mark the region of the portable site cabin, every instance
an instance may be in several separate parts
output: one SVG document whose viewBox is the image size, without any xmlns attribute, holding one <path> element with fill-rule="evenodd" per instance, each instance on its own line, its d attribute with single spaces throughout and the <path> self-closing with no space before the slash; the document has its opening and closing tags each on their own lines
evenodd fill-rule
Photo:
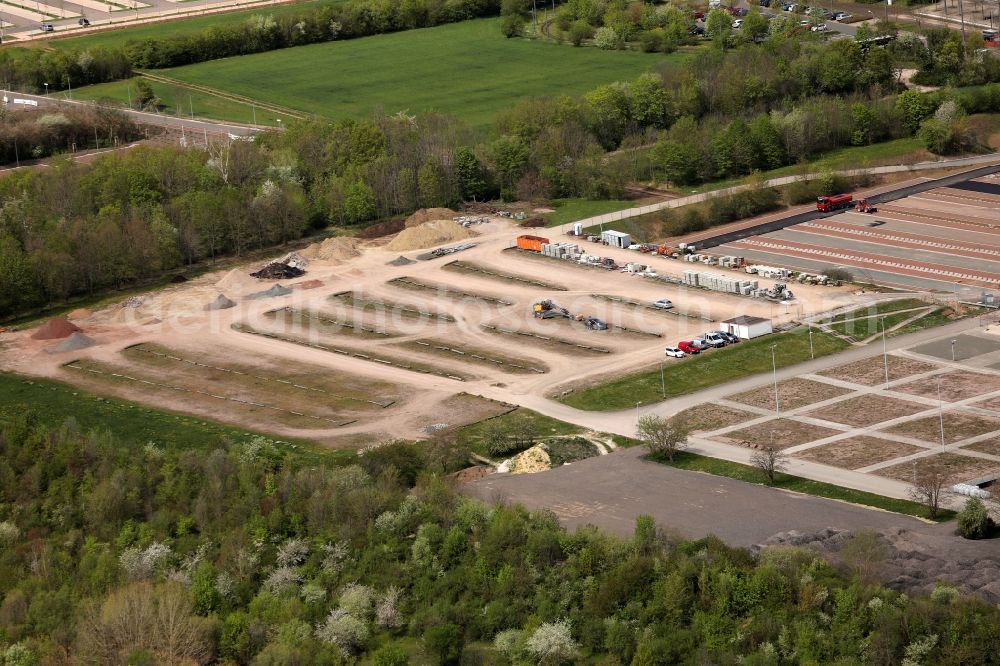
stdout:
<svg viewBox="0 0 1000 666">
<path fill-rule="evenodd" d="M 631 245 L 631 239 L 629 234 L 622 232 L 611 230 L 601 232 L 601 241 L 608 245 L 625 249 Z"/>
<path fill-rule="evenodd" d="M 743 315 L 720 322 L 722 330 L 730 333 L 742 339 L 751 339 L 772 333 L 773 329 L 771 320 L 753 316 Z"/>
</svg>

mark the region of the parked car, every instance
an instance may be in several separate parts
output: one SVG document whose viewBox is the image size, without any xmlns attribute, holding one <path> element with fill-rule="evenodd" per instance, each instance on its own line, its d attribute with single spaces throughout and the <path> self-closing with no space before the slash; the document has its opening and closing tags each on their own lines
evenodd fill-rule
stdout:
<svg viewBox="0 0 1000 666">
<path fill-rule="evenodd" d="M 737 19 L 732 23 L 732 27 L 735 31 L 735 29 L 739 29 L 743 22 L 743 20 L 741 19 Z"/>
<path fill-rule="evenodd" d="M 678 342 L 677 346 L 680 350 L 686 354 L 696 354 L 700 353 L 701 349 L 693 344 L 691 341 L 685 341 L 687 340 Z"/>
<path fill-rule="evenodd" d="M 668 299 L 661 299 L 653 302 L 653 307 L 660 309 L 670 309 L 674 308 L 673 303 Z"/>
<path fill-rule="evenodd" d="M 727 340 L 717 332 L 711 332 L 704 335 L 703 339 L 707 345 L 716 348 L 721 348 L 727 346 Z"/>
<path fill-rule="evenodd" d="M 826 23 L 821 23 L 811 27 L 811 31 L 814 32 L 823 32 L 827 30 L 827 26 Z"/>
<path fill-rule="evenodd" d="M 589 317 L 584 320 L 584 324 L 588 329 L 593 330 L 608 330 L 608 325 L 601 320 L 595 317 Z"/>
<path fill-rule="evenodd" d="M 697 20 L 701 20 L 705 18 L 705 12 L 701 11 L 695 11 L 693 15 L 696 21 Z"/>
<path fill-rule="evenodd" d="M 734 344 L 740 342 L 740 338 L 737 336 L 731 333 L 723 331 L 717 331 L 717 333 L 723 337 L 730 344 Z"/>
<path fill-rule="evenodd" d="M 85 27 L 89 26 L 91 24 L 90 23 L 89 19 L 85 18 L 80 18 L 78 21 L 78 25 Z"/>
<path fill-rule="evenodd" d="M 669 346 L 665 348 L 665 355 L 669 357 L 680 358 L 686 356 L 684 351 L 677 347 Z"/>
<path fill-rule="evenodd" d="M 843 12 L 839 12 L 834 15 L 834 20 L 840 22 L 853 18 L 851 14 Z"/>
<path fill-rule="evenodd" d="M 764 7 L 770 7 L 771 3 L 771 0 L 758 0 L 759 6 Z"/>
<path fill-rule="evenodd" d="M 705 35 L 705 30 L 701 27 L 696 25 L 689 30 L 689 34 L 702 36 Z"/>
<path fill-rule="evenodd" d="M 40 30 L 43 32 L 53 32 L 54 30 L 54 25 L 50 23 L 42 23 L 40 26 Z"/>
<path fill-rule="evenodd" d="M 703 351 L 712 348 L 703 337 L 694 338 L 690 341 L 693 346 L 699 349 L 699 351 Z"/>
</svg>

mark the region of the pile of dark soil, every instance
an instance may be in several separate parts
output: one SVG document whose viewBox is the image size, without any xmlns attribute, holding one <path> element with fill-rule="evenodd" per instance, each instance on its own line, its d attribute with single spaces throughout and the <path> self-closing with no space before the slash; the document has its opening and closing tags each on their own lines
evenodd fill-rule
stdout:
<svg viewBox="0 0 1000 666">
<path fill-rule="evenodd" d="M 34 333 L 31 335 L 31 339 L 42 340 L 64 339 L 81 329 L 63 317 L 54 317 L 47 322 Z"/>
<path fill-rule="evenodd" d="M 183 275 L 177 274 L 170 279 L 170 283 L 175 284 L 179 284 L 187 282 L 187 278 Z"/>
<path fill-rule="evenodd" d="M 547 227 L 547 222 L 544 218 L 540 217 L 533 217 L 521 222 L 519 226 L 529 228 Z"/>
<path fill-rule="evenodd" d="M 290 279 L 300 277 L 307 271 L 279 262 L 270 264 L 258 271 L 250 274 L 253 277 L 259 279 L 270 279 L 275 280 Z"/>
<path fill-rule="evenodd" d="M 354 237 L 362 239 L 374 239 L 383 237 L 397 233 L 401 231 L 405 228 L 406 224 L 405 220 L 389 220 L 369 226 Z"/>
</svg>

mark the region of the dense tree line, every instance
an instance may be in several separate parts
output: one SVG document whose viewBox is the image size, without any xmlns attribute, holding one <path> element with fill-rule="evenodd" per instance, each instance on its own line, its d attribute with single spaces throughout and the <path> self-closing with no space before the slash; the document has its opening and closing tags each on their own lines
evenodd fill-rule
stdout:
<svg viewBox="0 0 1000 666">
<path fill-rule="evenodd" d="M 73 422 L 49 432 L 24 411 L 0 431 L 0 652 L 7 664 L 88 663 L 100 664 L 207 663 L 265 664 L 352 663 L 361 655 L 380 663 L 560 664 L 593 660 L 639 666 L 674 663 L 750 664 L 865 663 L 871 665 L 997 663 L 1000 647 L 998 611 L 942 585 L 930 597 L 911 597 L 867 583 L 876 561 L 861 555 L 854 577 L 841 574 L 811 550 L 781 547 L 756 557 L 711 538 L 686 543 L 658 529 L 649 517 L 639 517 L 633 538 L 621 541 L 589 528 L 567 533 L 550 513 L 483 504 L 457 495 L 442 476 L 450 467 L 447 443 L 393 444 L 367 450 L 349 467 L 293 457 L 289 449 L 260 438 L 199 450 L 171 450 L 155 443 L 119 442 L 109 434 L 81 433 Z"/>
</svg>

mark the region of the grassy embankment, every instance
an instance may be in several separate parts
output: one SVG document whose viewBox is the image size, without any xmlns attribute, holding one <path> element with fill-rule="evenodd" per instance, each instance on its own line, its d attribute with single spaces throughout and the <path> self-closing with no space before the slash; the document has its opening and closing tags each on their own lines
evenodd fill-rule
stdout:
<svg viewBox="0 0 1000 666">
<path fill-rule="evenodd" d="M 0 372 L 0 423 L 30 409 L 43 425 L 59 428 L 67 419 L 74 419 L 83 431 L 111 431 L 122 441 L 147 442 L 173 449 L 211 450 L 225 440 L 240 441 L 262 434 L 184 414 L 157 409 L 118 399 L 101 397 L 61 382 Z M 284 438 L 280 440 L 294 446 L 295 455 L 310 457 L 320 455 L 325 459 L 346 463 L 354 458 L 354 451 L 322 449 L 314 443 L 304 440 Z M 269 435 L 262 435 L 271 439 L 276 439 Z"/>
<path fill-rule="evenodd" d="M 298 47 L 156 71 L 171 79 L 331 118 L 368 116 L 378 107 L 390 114 L 402 111 L 410 114 L 434 111 L 447 113 L 484 129 L 498 113 L 525 100 L 558 94 L 578 95 L 605 83 L 632 78 L 666 61 L 686 57 L 677 53 L 669 56 L 631 52 L 609 52 L 588 48 L 576 48 L 526 40 L 508 40 L 500 34 L 498 19 L 483 19 L 429 28 Z M 192 103 L 196 115 L 227 120 L 246 120 L 250 105 L 225 100 L 209 103 L 206 93 L 179 91 L 175 87 L 153 82 L 153 91 L 165 101 L 167 113 L 187 113 Z M 126 83 L 118 82 L 76 90 L 75 97 L 91 99 L 106 97 L 127 103 Z"/>
<path fill-rule="evenodd" d="M 915 298 L 908 298 L 882 302 L 833 317 L 827 323 L 832 330 L 841 335 L 850 336 L 856 339 L 862 339 L 879 334 L 883 328 L 882 317 L 889 338 L 953 322 L 957 318 L 948 306 L 937 305 Z M 919 308 L 932 308 L 933 309 L 911 322 L 895 330 L 890 330 L 895 326 L 919 314 Z M 982 308 L 969 307 L 962 312 L 961 317 L 976 316 L 982 312 Z"/>
<path fill-rule="evenodd" d="M 560 398 L 561 402 L 578 409 L 589 411 L 614 411 L 634 407 L 637 402 L 647 405 L 672 397 L 691 393 L 755 374 L 772 371 L 771 345 L 775 345 L 775 364 L 780 368 L 811 360 L 808 329 L 802 328 L 793 331 L 766 336 L 682 359 L 664 359 L 663 381 L 665 396 L 661 386 L 661 372 L 659 364 L 650 369 L 577 390 Z M 839 352 L 849 347 L 849 343 L 832 335 L 814 329 L 812 337 L 814 355 L 819 357 Z"/>
</svg>

